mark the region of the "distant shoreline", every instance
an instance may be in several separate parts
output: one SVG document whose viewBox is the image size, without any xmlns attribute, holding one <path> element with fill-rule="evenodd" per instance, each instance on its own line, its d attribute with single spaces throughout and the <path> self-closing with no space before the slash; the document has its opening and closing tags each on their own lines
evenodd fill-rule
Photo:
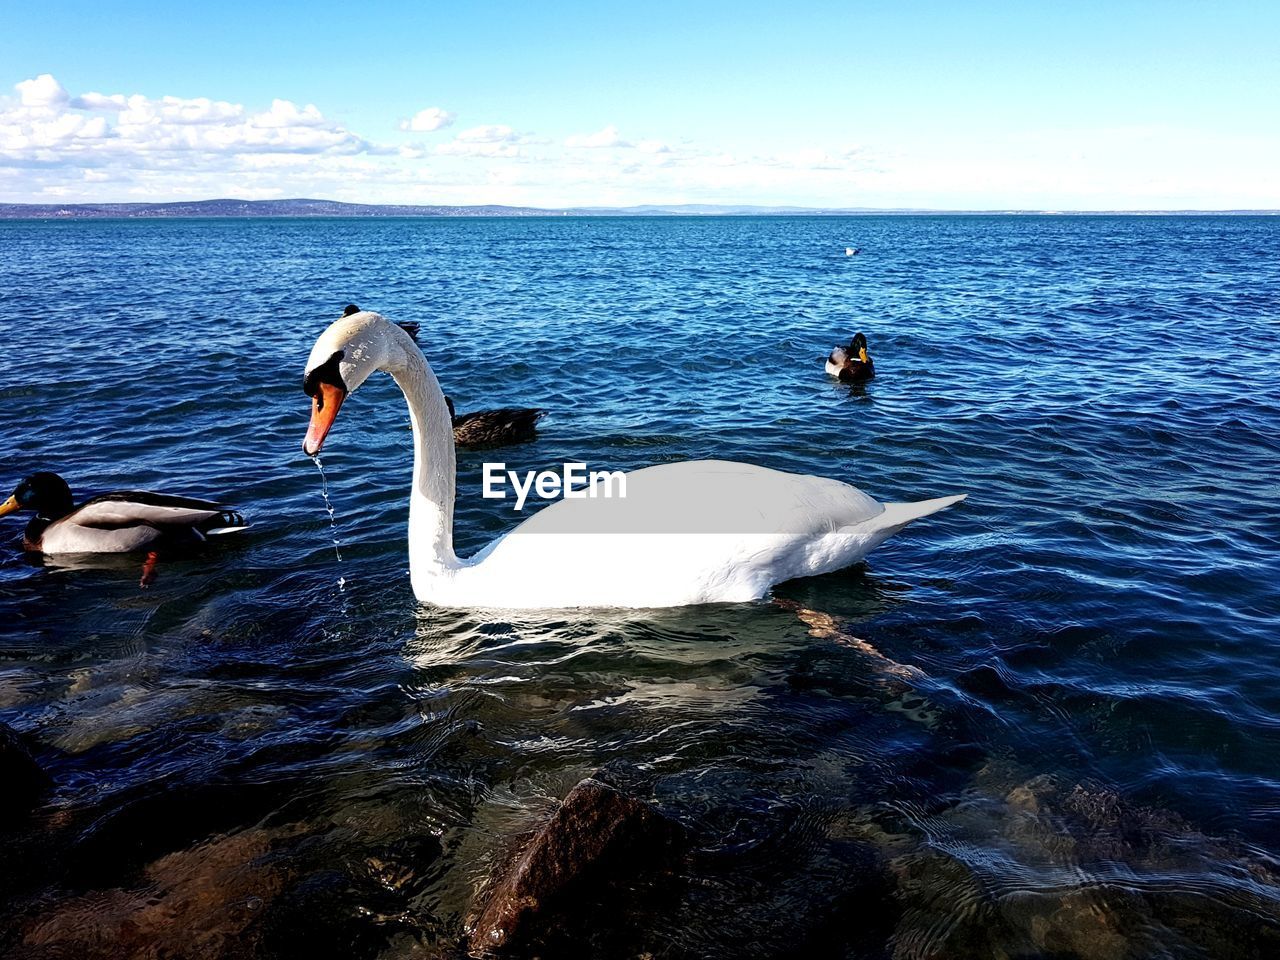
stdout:
<svg viewBox="0 0 1280 960">
<path fill-rule="evenodd" d="M 602 207 L 545 208 L 492 205 L 390 205 L 358 204 L 314 199 L 256 200 L 215 199 L 203 201 L 148 203 L 0 204 L 0 220 L 171 219 L 221 218 L 226 219 L 305 218 L 389 219 L 394 218 L 515 218 L 596 217 L 714 217 L 790 216 L 819 217 L 887 216 L 1279 216 L 1280 210 L 1046 210 L 1024 209 L 960 210 L 917 208 L 818 208 L 699 204 L 646 205 L 614 208 Z"/>
</svg>

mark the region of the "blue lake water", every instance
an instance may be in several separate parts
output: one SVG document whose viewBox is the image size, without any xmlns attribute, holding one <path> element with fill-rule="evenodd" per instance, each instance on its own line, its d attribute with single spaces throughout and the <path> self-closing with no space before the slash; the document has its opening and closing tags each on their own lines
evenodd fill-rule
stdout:
<svg viewBox="0 0 1280 960">
<path fill-rule="evenodd" d="M 253 530 L 194 557 L 162 559 L 155 585 L 140 591 L 136 557 L 70 570 L 26 562 L 17 518 L 0 522 L 0 720 L 25 734 L 56 783 L 35 815 L 0 828 L 0 952 L 21 956 L 454 956 L 477 885 L 579 779 L 601 771 L 686 826 L 696 849 L 670 901 L 594 948 L 597 956 L 730 957 L 1252 957 L 1280 951 L 1280 377 L 1280 217 L 957 217 L 0 222 L 0 485 L 45 468 L 63 473 L 79 496 L 125 487 L 217 498 L 244 509 Z M 968 492 L 968 502 L 917 524 L 851 571 L 779 588 L 783 601 L 662 611 L 502 615 L 417 608 L 408 583 L 404 533 L 410 449 L 405 405 L 388 377 L 371 380 L 345 407 L 323 457 L 337 524 L 331 532 L 316 468 L 299 450 L 309 411 L 300 378 L 312 341 L 348 302 L 422 325 L 422 348 L 459 410 L 522 404 L 549 409 L 536 443 L 460 457 L 457 547 L 465 555 L 517 521 L 510 503 L 479 498 L 485 460 L 524 471 L 579 460 L 613 470 L 684 458 L 733 458 L 851 481 L 882 501 Z M 866 333 L 879 376 L 863 389 L 825 378 L 820 358 L 858 329 Z"/>
</svg>

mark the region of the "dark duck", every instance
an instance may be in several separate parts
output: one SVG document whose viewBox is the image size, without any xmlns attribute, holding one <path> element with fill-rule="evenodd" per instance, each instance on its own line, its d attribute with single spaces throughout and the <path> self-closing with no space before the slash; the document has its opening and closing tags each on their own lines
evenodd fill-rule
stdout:
<svg viewBox="0 0 1280 960">
<path fill-rule="evenodd" d="M 868 381 L 875 376 L 874 364 L 869 356 L 865 337 L 860 331 L 852 339 L 848 345 L 835 347 L 827 358 L 825 366 L 826 373 L 845 383 L 859 383 Z"/>
<path fill-rule="evenodd" d="M 445 401 L 452 419 L 455 445 L 467 448 L 479 448 L 499 446 L 530 441 L 536 438 L 536 424 L 547 412 L 536 408 L 504 408 L 476 411 L 460 415 L 456 414 L 452 400 L 446 396 Z"/>
<path fill-rule="evenodd" d="M 116 491 L 96 496 L 75 507 L 68 483 L 55 473 L 39 472 L 23 480 L 0 508 L 0 516 L 24 510 L 35 512 L 25 529 L 23 546 L 27 552 L 49 554 L 120 554 L 172 545 L 198 543 L 213 535 L 246 529 L 242 515 L 228 506 L 210 501 L 143 491 Z"/>
</svg>

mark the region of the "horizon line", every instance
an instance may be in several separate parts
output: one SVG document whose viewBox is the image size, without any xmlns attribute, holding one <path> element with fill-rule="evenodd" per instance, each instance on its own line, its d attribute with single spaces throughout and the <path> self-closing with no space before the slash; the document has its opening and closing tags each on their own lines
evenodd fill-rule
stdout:
<svg viewBox="0 0 1280 960">
<path fill-rule="evenodd" d="M 1011 207 L 968 208 L 958 207 L 874 207 L 852 206 L 811 207 L 793 204 L 674 202 L 603 205 L 544 206 L 482 203 L 373 203 L 302 197 L 255 199 L 216 196 L 199 199 L 133 201 L 74 201 L 68 202 L 0 201 L 0 217 L 27 210 L 53 212 L 62 211 L 86 213 L 125 209 L 138 211 L 160 208 L 208 206 L 226 204 L 250 209 L 274 205 L 323 206 L 369 210 L 420 211 L 415 215 L 446 217 L 452 215 L 433 211 L 484 211 L 499 216 L 505 211 L 527 216 L 606 215 L 610 213 L 645 213 L 656 216 L 680 216 L 682 211 L 707 211 L 704 215 L 733 216 L 751 213 L 809 215 L 1045 215 L 1280 215 L 1278 208 L 1057 208 Z M 242 211 L 209 215 L 225 217 L 278 217 L 290 214 Z M 370 215 L 354 212 L 346 215 L 355 218 Z"/>
</svg>

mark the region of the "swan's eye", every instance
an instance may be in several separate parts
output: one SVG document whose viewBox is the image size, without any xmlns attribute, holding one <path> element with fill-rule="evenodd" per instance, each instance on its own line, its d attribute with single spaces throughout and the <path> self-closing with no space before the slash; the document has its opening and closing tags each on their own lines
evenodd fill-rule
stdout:
<svg viewBox="0 0 1280 960">
<path fill-rule="evenodd" d="M 345 351 L 337 351 L 328 360 L 314 368 L 305 375 L 303 389 L 305 394 L 310 397 L 316 396 L 322 383 L 340 388 L 344 393 L 348 392 L 339 367 L 341 361 L 345 355 Z"/>
</svg>

